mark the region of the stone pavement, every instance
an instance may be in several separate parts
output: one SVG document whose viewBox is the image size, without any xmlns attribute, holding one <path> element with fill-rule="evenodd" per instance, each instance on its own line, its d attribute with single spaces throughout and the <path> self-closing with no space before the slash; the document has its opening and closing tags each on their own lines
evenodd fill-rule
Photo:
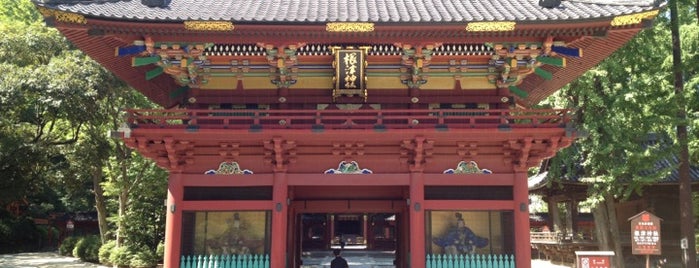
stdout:
<svg viewBox="0 0 699 268">
<path fill-rule="evenodd" d="M 393 261 L 395 257 L 393 251 L 367 251 L 361 250 L 357 251 L 351 250 L 345 250 L 341 255 L 347 260 L 349 267 L 356 268 L 394 268 Z M 304 256 L 302 258 L 303 263 L 302 268 L 325 268 L 330 267 L 330 262 L 335 258 L 329 251 L 312 251 L 310 252 L 304 252 Z"/>
<path fill-rule="evenodd" d="M 393 252 L 389 251 L 384 252 L 378 251 L 348 250 L 345 250 L 342 255 L 347 261 L 350 267 L 353 268 L 394 268 L 393 262 L 394 256 Z M 329 251 L 311 251 L 309 252 L 304 252 L 304 256 L 302 258 L 303 263 L 302 268 L 330 268 L 330 263 L 334 257 Z M 532 260 L 532 268 L 570 268 L 571 266 L 553 264 L 549 261 L 545 260 Z"/>
<path fill-rule="evenodd" d="M 61 256 L 54 252 L 41 252 L 37 253 L 0 254 L 0 268 L 109 268 L 111 267 L 83 262 L 76 258 Z M 380 255 L 376 258 L 369 260 L 365 254 L 348 254 L 347 258 L 351 268 L 370 267 L 394 267 L 388 263 L 392 263 L 392 257 Z M 329 267 L 329 263 L 332 257 L 326 253 L 324 255 L 312 256 L 313 260 L 307 259 L 309 265 L 303 267 Z M 569 268 L 569 266 L 556 265 L 544 260 L 532 260 L 532 268 Z"/>
<path fill-rule="evenodd" d="M 110 266 L 105 266 L 83 262 L 77 258 L 61 256 L 55 252 L 37 252 L 35 253 L 4 254 L 0 255 L 0 268 L 107 268 Z"/>
</svg>

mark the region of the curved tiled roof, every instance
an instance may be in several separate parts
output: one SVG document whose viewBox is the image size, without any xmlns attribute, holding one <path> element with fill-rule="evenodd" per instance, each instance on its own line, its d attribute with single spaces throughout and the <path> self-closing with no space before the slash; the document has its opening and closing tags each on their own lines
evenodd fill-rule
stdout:
<svg viewBox="0 0 699 268">
<path fill-rule="evenodd" d="M 453 23 L 477 21 L 510 21 L 527 22 L 592 20 L 630 14 L 657 9 L 662 1 L 637 0 L 564 0 L 557 8 L 546 8 L 539 5 L 539 0 L 476 0 L 472 1 L 452 0 L 404 0 L 400 1 L 378 0 L 164 0 L 165 5 L 157 7 L 148 7 L 143 2 L 155 2 L 150 0 L 36 0 L 38 5 L 53 9 L 77 13 L 89 16 L 128 20 L 156 20 L 173 21 L 196 20 L 215 20 L 257 23 L 313 23 L 346 22 L 403 23 Z"/>
</svg>

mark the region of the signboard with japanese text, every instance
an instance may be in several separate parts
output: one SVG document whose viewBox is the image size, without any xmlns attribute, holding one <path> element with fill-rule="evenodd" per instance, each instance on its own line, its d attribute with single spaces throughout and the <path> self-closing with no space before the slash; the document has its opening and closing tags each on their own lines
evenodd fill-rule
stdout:
<svg viewBox="0 0 699 268">
<path fill-rule="evenodd" d="M 335 47 L 331 47 L 334 55 L 333 67 L 335 68 L 333 97 L 336 98 L 341 95 L 348 96 L 360 96 L 366 100 L 366 78 L 365 69 L 367 64 L 366 57 L 369 47 L 363 47 L 357 48 L 349 47 L 345 48 Z"/>
<path fill-rule="evenodd" d="M 608 251 L 576 251 L 576 268 L 612 268 L 612 257 L 614 256 L 614 252 Z"/>
<path fill-rule="evenodd" d="M 341 90 L 360 90 L 364 88 L 363 77 L 364 79 L 364 51 L 357 49 L 344 49 L 336 52 L 336 58 L 335 60 L 337 65 L 336 74 L 337 78 L 335 88 Z"/>
<path fill-rule="evenodd" d="M 646 211 L 644 211 L 628 219 L 631 221 L 631 236 L 632 254 L 637 255 L 661 255 L 661 219 L 654 215 Z"/>
</svg>

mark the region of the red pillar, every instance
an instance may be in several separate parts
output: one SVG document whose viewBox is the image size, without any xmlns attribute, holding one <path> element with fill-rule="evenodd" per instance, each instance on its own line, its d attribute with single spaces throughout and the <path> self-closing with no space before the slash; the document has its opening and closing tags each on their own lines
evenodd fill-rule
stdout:
<svg viewBox="0 0 699 268">
<path fill-rule="evenodd" d="M 183 174 L 170 173 L 168 183 L 168 189 L 166 219 L 165 238 L 164 267 L 173 268 L 178 268 L 180 264 L 181 247 L 182 213 L 179 207 L 182 203 L 183 195 L 182 178 Z"/>
<path fill-rule="evenodd" d="M 368 242 L 369 238 L 368 229 L 368 214 L 364 213 L 363 216 L 362 220 L 363 222 L 363 232 L 362 234 L 364 238 L 364 241 L 365 245 L 369 246 Z"/>
<path fill-rule="evenodd" d="M 288 183 L 286 173 L 280 172 L 276 172 L 274 175 L 272 221 L 272 234 L 270 264 L 271 268 L 283 268 L 287 266 L 287 232 L 288 210 L 288 206 L 287 202 L 288 198 Z"/>
<path fill-rule="evenodd" d="M 410 175 L 410 199 L 409 204 L 410 228 L 410 268 L 425 268 L 425 224 L 424 201 L 424 173 L 412 172 Z"/>
<path fill-rule="evenodd" d="M 528 206 L 529 202 L 528 196 L 527 173 L 525 172 L 517 172 L 515 175 L 513 200 L 514 205 L 515 243 L 515 267 L 520 268 L 531 268 L 531 256 L 530 233 L 530 227 Z"/>
</svg>

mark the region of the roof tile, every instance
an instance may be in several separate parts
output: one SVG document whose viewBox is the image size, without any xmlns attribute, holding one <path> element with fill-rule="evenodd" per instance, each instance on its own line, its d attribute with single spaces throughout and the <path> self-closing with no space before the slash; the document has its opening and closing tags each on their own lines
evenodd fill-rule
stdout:
<svg viewBox="0 0 699 268">
<path fill-rule="evenodd" d="M 476 0 L 472 1 L 452 0 L 399 1 L 379 0 L 328 0 L 323 2 L 311 0 L 168 0 L 166 7 L 147 7 L 137 0 L 34 0 L 39 5 L 60 10 L 82 14 L 89 16 L 134 20 L 227 20 L 237 22 L 303 22 L 318 23 L 352 21 L 381 23 L 385 22 L 422 23 L 488 21 L 531 21 L 554 20 L 580 20 L 610 17 L 641 12 L 658 8 L 657 1 L 647 0 L 632 1 L 628 0 L 564 0 L 558 8 L 545 8 L 538 5 L 538 0 Z"/>
</svg>

